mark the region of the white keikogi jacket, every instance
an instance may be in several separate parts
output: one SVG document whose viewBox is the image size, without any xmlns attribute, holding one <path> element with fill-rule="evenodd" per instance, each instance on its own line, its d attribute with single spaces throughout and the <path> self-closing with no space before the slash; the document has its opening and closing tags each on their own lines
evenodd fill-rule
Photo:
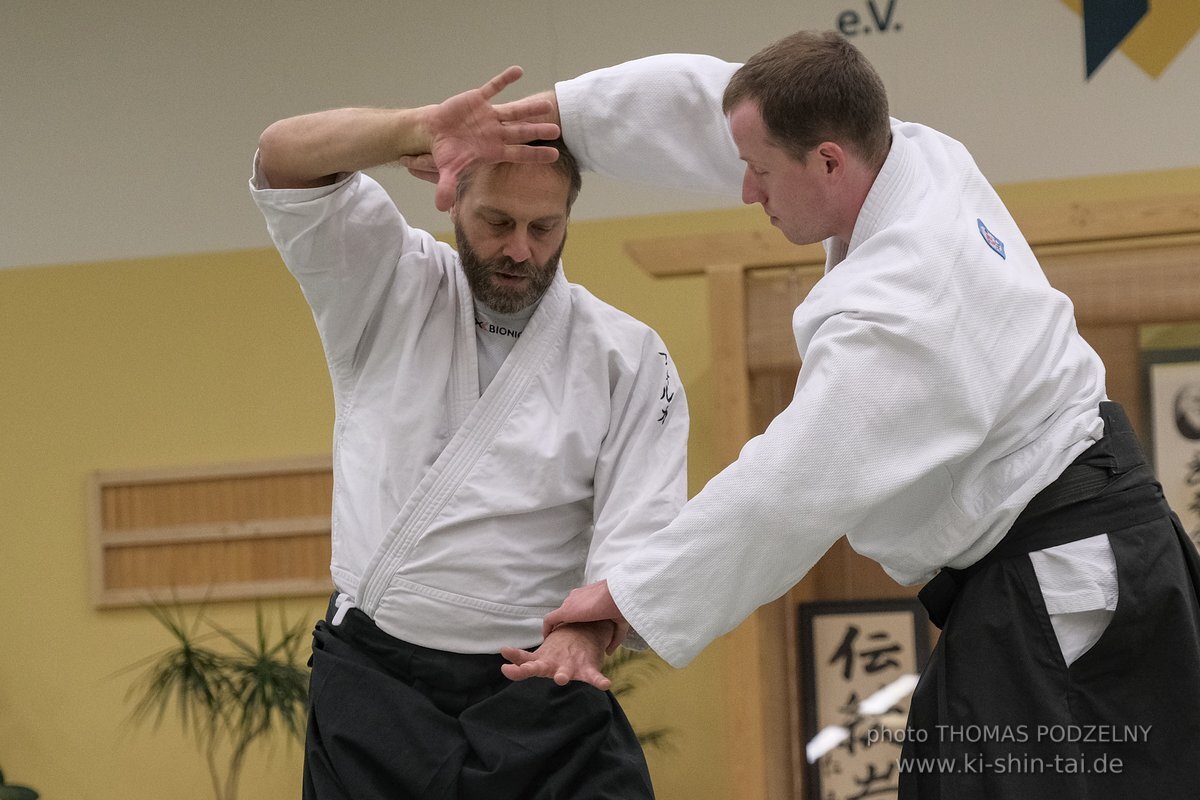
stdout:
<svg viewBox="0 0 1200 800">
<path fill-rule="evenodd" d="M 473 299 L 454 249 L 406 223 L 385 191 L 366 174 L 351 174 L 322 189 L 267 189 L 256 162 L 251 192 L 266 217 L 271 236 L 312 307 L 331 373 L 336 413 L 331 570 L 335 584 L 385 632 L 416 645 L 455 652 L 491 653 L 503 646 L 532 646 L 541 641 L 541 621 L 574 586 L 603 578 L 645 535 L 672 520 L 686 498 L 687 406 L 666 347 L 654 331 L 558 274 L 494 379 L 480 396 Z"/>
<path fill-rule="evenodd" d="M 607 577 L 610 592 L 633 627 L 666 661 L 681 666 L 760 605 L 787 592 L 841 535 L 903 584 L 923 582 L 943 566 L 966 567 L 998 543 L 1028 501 L 1102 434 L 1098 403 L 1105 398 L 1103 364 L 1077 333 L 1070 300 L 1051 288 L 1014 221 L 961 144 L 927 127 L 893 120 L 893 146 L 861 210 L 850 242 L 827 241 L 826 274 L 794 313 L 793 332 L 803 364 L 793 400 L 762 435 L 748 442 L 737 461 L 713 479 L 666 529 L 655 534 Z M 555 85 L 565 140 L 583 167 L 627 180 L 740 195 L 743 170 L 721 109 L 722 92 L 736 66 L 707 56 L 663 55 L 604 69 Z M 1111 608 L 1114 601 L 1085 576 L 1087 607 Z"/>
</svg>

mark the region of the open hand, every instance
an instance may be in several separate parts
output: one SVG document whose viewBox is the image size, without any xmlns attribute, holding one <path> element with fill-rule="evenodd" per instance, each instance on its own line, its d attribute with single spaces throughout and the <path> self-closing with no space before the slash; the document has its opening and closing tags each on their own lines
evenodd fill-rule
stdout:
<svg viewBox="0 0 1200 800">
<path fill-rule="evenodd" d="M 435 202 L 438 210 L 447 211 L 453 203 L 458 175 L 477 164 L 504 162 L 531 163 L 549 163 L 557 159 L 555 148 L 528 146 L 527 142 L 542 139 L 556 139 L 560 133 L 559 125 L 538 120 L 547 118 L 554 106 L 546 97 L 534 97 L 494 106 L 491 101 L 499 92 L 520 78 L 524 71 L 518 66 L 511 66 L 479 88 L 455 95 L 432 108 L 427 123 L 431 140 L 431 156 L 437 172 Z M 424 176 L 427 180 L 432 172 L 426 164 Z"/>
<path fill-rule="evenodd" d="M 505 676 L 514 681 L 535 677 L 551 678 L 561 686 L 573 680 L 583 681 L 606 692 L 612 683 L 601 671 L 607 645 L 612 635 L 612 623 L 605 621 L 582 624 L 568 624 L 557 627 L 535 651 L 528 651 L 515 648 L 501 648 L 501 655 L 513 663 L 502 665 L 501 670 Z"/>
</svg>

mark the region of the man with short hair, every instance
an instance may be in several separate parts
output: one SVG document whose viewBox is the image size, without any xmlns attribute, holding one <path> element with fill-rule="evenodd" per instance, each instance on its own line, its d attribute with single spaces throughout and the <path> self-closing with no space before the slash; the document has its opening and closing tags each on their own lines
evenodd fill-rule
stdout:
<svg viewBox="0 0 1200 800">
<path fill-rule="evenodd" d="M 671 521 L 685 499 L 686 402 L 667 349 L 653 330 L 565 280 L 560 263 L 571 206 L 580 188 L 579 170 L 561 143 L 539 140 L 558 136 L 558 126 L 525 121 L 546 105 L 535 100 L 498 113 L 488 101 L 521 74 L 513 67 L 479 89 L 418 109 L 341 109 L 282 120 L 263 131 L 250 186 L 275 243 L 312 308 L 329 366 L 335 403 L 332 577 L 338 590 L 315 634 L 303 796 L 309 800 L 648 798 L 653 796 L 642 750 L 615 697 L 584 683 L 511 683 L 501 675 L 499 647 L 519 640 L 549 656 L 599 662 L 614 625 L 608 620 L 567 626 L 542 639 L 542 619 L 575 585 L 603 578 L 645 535 Z M 408 225 L 384 190 L 361 171 L 429 150 L 442 157 L 447 142 L 490 128 L 499 140 L 490 157 L 454 170 L 456 182 L 439 185 L 438 203 L 453 219 L 459 252 Z M 596 670 L 584 677 L 605 690 L 609 682 Z"/>
<path fill-rule="evenodd" d="M 802 367 L 790 405 L 684 508 L 678 518 L 646 540 L 601 581 L 574 591 L 545 625 L 607 619 L 618 623 L 616 642 L 629 626 L 670 663 L 680 667 L 762 604 L 785 594 L 841 535 L 903 584 L 928 583 L 920 595 L 943 633 L 912 700 L 900 777 L 901 798 L 1185 797 L 1200 785 L 1200 713 L 1178 699 L 1200 691 L 1200 563 L 1144 460 L 1125 414 L 1106 398 L 1103 364 L 1077 331 L 1070 300 L 1050 286 L 1017 226 L 962 144 L 926 126 L 890 119 L 883 83 L 862 54 L 837 34 L 797 33 L 769 46 L 740 66 L 704 56 L 662 54 L 557 83 L 552 95 L 565 139 L 583 166 L 612 176 L 682 188 L 740 192 L 795 244 L 825 242 L 827 271 L 792 317 Z M 509 677 L 586 678 L 594 664 L 507 648 Z M 1000 733 L 982 740 L 964 735 L 968 724 Z"/>
</svg>

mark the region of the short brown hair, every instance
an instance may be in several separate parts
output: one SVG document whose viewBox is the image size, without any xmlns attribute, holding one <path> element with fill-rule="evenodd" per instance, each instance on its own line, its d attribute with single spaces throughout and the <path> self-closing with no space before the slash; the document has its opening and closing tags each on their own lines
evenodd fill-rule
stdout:
<svg viewBox="0 0 1200 800">
<path fill-rule="evenodd" d="M 567 200 L 567 212 L 571 209 L 581 189 L 582 183 L 581 172 L 576 159 L 566 146 L 564 141 L 560 138 L 553 140 L 536 140 L 527 143 L 531 146 L 542 146 L 555 148 L 559 154 L 556 160 L 545 165 L 567 179 L 569 184 L 569 190 Z M 469 170 L 459 175 L 456 187 L 456 202 L 461 199 L 465 192 L 470 186 L 474 170 Z M 496 164 L 496 168 L 504 168 L 510 162 L 501 162 Z"/>
<path fill-rule="evenodd" d="M 884 163 L 890 144 L 890 122 L 885 88 L 878 74 L 858 49 L 837 33 L 801 31 L 771 44 L 754 55 L 734 74 L 724 93 L 723 108 L 727 114 L 744 101 L 756 102 L 770 136 L 793 157 L 802 162 L 810 150 L 824 141 L 834 141 L 849 147 L 868 163 L 877 167 Z"/>
</svg>

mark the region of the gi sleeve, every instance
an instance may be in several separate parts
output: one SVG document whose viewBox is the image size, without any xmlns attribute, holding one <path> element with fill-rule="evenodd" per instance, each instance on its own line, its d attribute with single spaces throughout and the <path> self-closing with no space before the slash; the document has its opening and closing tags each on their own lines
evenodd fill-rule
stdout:
<svg viewBox="0 0 1200 800">
<path fill-rule="evenodd" d="M 564 141 L 585 169 L 633 182 L 690 190 L 705 191 L 740 197 L 744 167 L 737 154 L 721 104 L 725 86 L 738 66 L 704 55 L 667 54 L 644 58 L 592 72 L 555 85 Z"/>
<path fill-rule="evenodd" d="M 333 381 L 335 400 L 340 406 L 352 382 L 356 357 L 385 296 L 408 298 L 416 309 L 420 298 L 432 295 L 445 280 L 446 270 L 454 268 L 447 256 L 449 248 L 424 231 L 409 226 L 383 187 L 363 173 L 342 174 L 332 185 L 308 189 L 271 189 L 260 171 L 257 153 L 249 190 L 264 216 L 272 239 L 311 307 L 324 348 Z M 405 290 L 390 293 L 393 282 L 400 280 Z"/>
<path fill-rule="evenodd" d="M 597 463 L 594 482 L 594 532 L 585 571 L 585 584 L 603 579 L 648 536 L 674 519 L 687 498 L 686 452 L 689 418 L 684 390 L 665 345 L 652 331 L 647 330 L 637 366 L 618 378 L 612 400 L 612 418 Z M 636 650 L 646 647 L 634 631 L 626 645 Z"/>
<path fill-rule="evenodd" d="M 847 312 L 826 319 L 808 347 L 793 401 L 760 435 L 748 441 L 736 461 L 715 477 L 689 502 L 672 524 L 650 536 L 607 576 L 610 592 L 627 620 L 659 655 L 676 667 L 687 664 L 714 639 L 732 629 L 759 606 L 781 596 L 804 575 L 842 534 L 868 529 L 874 538 L 851 542 L 862 554 L 879 559 L 878 547 L 893 553 L 938 546 L 947 527 L 961 520 L 951 496 L 952 482 L 946 466 L 975 450 L 986 433 L 985 415 L 973 410 L 987 405 L 987 386 L 972 385 L 953 359 L 929 360 L 932 339 L 924 338 L 914 322 L 868 319 Z"/>
</svg>

